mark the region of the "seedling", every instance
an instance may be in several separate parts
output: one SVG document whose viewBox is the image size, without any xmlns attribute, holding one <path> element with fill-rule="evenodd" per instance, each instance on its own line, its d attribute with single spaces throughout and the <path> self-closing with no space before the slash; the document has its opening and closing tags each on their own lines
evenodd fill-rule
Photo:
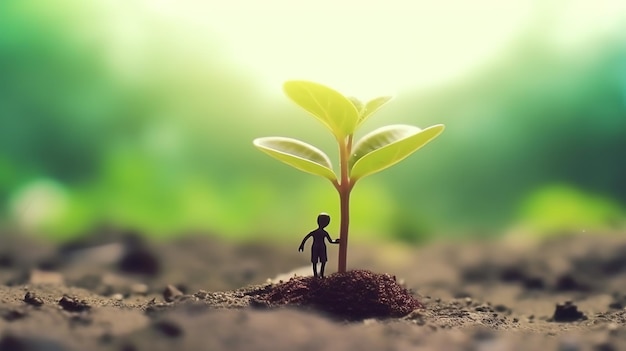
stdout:
<svg viewBox="0 0 626 351">
<path fill-rule="evenodd" d="M 269 137 L 257 138 L 253 142 L 256 147 L 271 156 L 299 170 L 327 178 L 334 186 L 339 194 L 340 206 L 340 227 L 338 272 L 346 272 L 350 194 L 357 181 L 367 176 L 383 170 L 401 161 L 439 135 L 444 129 L 444 125 L 439 124 L 423 129 L 414 126 L 401 124 L 381 127 L 365 135 L 353 145 L 354 133 L 365 121 L 392 98 L 387 96 L 375 98 L 365 104 L 354 98 L 350 98 L 324 85 L 307 81 L 287 81 L 282 88 L 289 98 L 312 115 L 331 131 L 337 142 L 339 149 L 339 177 L 334 171 L 329 157 L 320 149 L 297 139 L 282 137 Z"/>
</svg>

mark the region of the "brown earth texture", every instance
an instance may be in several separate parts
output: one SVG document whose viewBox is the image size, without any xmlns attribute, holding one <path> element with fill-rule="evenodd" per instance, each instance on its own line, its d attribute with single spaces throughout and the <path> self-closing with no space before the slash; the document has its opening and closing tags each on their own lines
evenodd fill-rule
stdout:
<svg viewBox="0 0 626 351">
<path fill-rule="evenodd" d="M 326 278 L 312 278 L 307 255 L 297 252 L 297 248 L 265 244 L 224 242 L 209 235 L 184 235 L 174 241 L 148 242 L 136 233 L 102 228 L 87 238 L 57 246 L 27 236 L 7 233 L 0 235 L 0 350 L 24 351 L 105 350 L 127 351 L 150 350 L 470 350 L 482 351 L 515 350 L 603 351 L 626 350 L 626 233 L 574 235 L 560 235 L 543 241 L 519 240 L 437 242 L 418 247 L 397 244 L 351 245 L 348 273 L 333 273 L 337 249 L 330 246 Z"/>
</svg>

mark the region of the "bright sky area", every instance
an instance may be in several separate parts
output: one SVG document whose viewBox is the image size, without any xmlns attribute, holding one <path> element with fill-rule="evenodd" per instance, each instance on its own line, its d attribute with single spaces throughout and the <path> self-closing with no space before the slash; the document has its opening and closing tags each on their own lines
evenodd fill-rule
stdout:
<svg viewBox="0 0 626 351">
<path fill-rule="evenodd" d="M 452 0 L 428 1 L 388 0 L 384 1 L 324 0 L 309 1 L 279 0 L 255 1 L 251 0 L 215 1 L 185 0 L 138 0 L 130 4 L 123 1 L 124 6 L 108 2 L 101 4 L 111 15 L 111 30 L 115 33 L 113 43 L 122 51 L 121 56 L 132 56 L 141 46 L 136 45 L 146 27 L 146 21 L 136 21 L 138 13 L 170 27 L 170 34 L 177 38 L 182 46 L 193 47 L 192 53 L 213 54 L 202 48 L 215 48 L 215 39 L 222 46 L 218 55 L 225 55 L 229 63 L 238 64 L 277 94 L 281 94 L 280 85 L 287 79 L 308 79 L 322 82 L 350 95 L 365 99 L 377 95 L 392 94 L 407 89 L 433 86 L 459 77 L 497 57 L 530 27 L 545 26 L 549 29 L 545 34 L 559 48 L 570 49 L 608 33 L 614 33 L 625 22 L 626 0 L 559 0 L 547 1 L 509 0 L 478 0 L 467 2 Z"/>
</svg>

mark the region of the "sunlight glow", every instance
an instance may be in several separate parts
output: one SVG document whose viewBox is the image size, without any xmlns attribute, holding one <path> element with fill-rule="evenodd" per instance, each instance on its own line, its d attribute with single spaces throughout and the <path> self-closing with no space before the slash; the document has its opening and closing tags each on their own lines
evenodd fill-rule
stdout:
<svg viewBox="0 0 626 351">
<path fill-rule="evenodd" d="M 303 9 L 290 1 L 273 0 L 265 3 L 264 7 L 253 10 L 226 8 L 212 9 L 208 22 L 224 39 L 232 59 L 253 71 L 273 89 L 287 79 L 309 79 L 323 82 L 348 94 L 366 98 L 376 95 L 394 94 L 397 90 L 431 85 L 456 77 L 481 64 L 500 51 L 522 30 L 531 10 L 527 4 L 488 0 L 462 5 L 448 1 L 426 2 L 387 1 L 382 8 L 363 7 L 361 3 L 347 2 L 336 5 L 329 1 L 322 1 Z"/>
<path fill-rule="evenodd" d="M 102 1 L 96 13 L 108 13 L 105 23 L 113 64 L 126 76 L 140 75 L 151 70 L 171 69 L 179 73 L 189 73 L 202 69 L 203 62 L 216 58 L 252 78 L 270 94 L 282 95 L 280 87 L 286 79 L 306 79 L 318 81 L 361 99 L 436 86 L 468 75 L 473 71 L 496 61 L 531 29 L 539 29 L 541 38 L 548 38 L 556 48 L 565 49 L 580 48 L 583 40 L 594 41 L 598 33 L 613 32 L 626 16 L 626 1 L 602 0 L 589 5 L 583 0 L 555 0 L 547 2 L 483 0 L 460 2 L 452 0 L 432 1 L 389 0 L 377 7 L 375 2 L 318 0 L 314 2 L 283 0 L 234 0 L 229 2 L 194 0 L 140 0 L 131 6 L 121 1 Z M 156 51 L 146 50 L 146 46 L 158 47 Z"/>
</svg>

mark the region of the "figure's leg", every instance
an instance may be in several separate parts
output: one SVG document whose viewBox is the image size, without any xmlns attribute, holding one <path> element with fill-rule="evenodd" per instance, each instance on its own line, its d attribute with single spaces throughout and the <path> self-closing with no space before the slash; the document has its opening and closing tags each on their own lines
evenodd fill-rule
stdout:
<svg viewBox="0 0 626 351">
<path fill-rule="evenodd" d="M 320 260 L 321 262 L 319 255 L 319 250 L 314 246 L 312 246 L 311 251 L 311 261 L 313 265 L 313 271 L 314 277 L 318 277 L 317 266 L 317 264 Z"/>
<path fill-rule="evenodd" d="M 325 264 L 327 263 L 324 261 L 321 262 L 320 273 L 320 277 L 324 278 L 322 277 L 324 277 Z"/>
</svg>

